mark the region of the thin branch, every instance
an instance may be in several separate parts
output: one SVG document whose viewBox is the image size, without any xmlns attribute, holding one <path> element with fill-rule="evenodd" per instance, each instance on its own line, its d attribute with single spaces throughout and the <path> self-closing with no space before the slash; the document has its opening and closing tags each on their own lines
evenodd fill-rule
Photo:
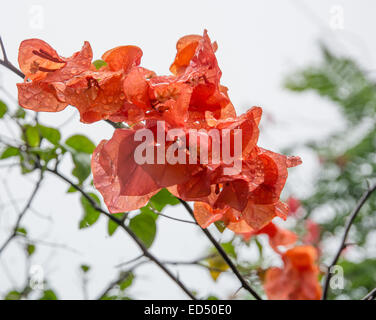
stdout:
<svg viewBox="0 0 376 320">
<path fill-rule="evenodd" d="M 23 78 L 26 76 L 17 68 L 8 60 L 4 44 L 0 35 L 0 42 L 1 50 L 3 54 L 3 59 L 1 60 L 0 58 L 0 64 L 7 68 L 22 78 Z"/>
<path fill-rule="evenodd" d="M 40 173 L 40 177 L 36 183 L 31 195 L 28 200 L 26 204 L 21 212 L 18 217 L 15 225 L 11 234 L 0 248 L 0 254 L 2 253 L 4 249 L 8 246 L 12 239 L 16 237 L 18 233 L 17 232 L 20 226 L 20 224 L 23 218 L 30 207 L 34 199 L 37 194 L 43 179 L 43 172 L 41 169 Z"/>
<path fill-rule="evenodd" d="M 226 253 L 223 248 L 215 239 L 207 229 L 201 228 L 204 233 L 211 242 L 228 265 L 239 280 L 243 288 L 245 289 L 254 296 L 256 300 L 262 300 L 262 299 L 257 293 L 248 283 L 243 277 L 240 272 Z M 189 205 L 188 203 L 183 200 L 179 199 L 179 200 L 183 205 L 191 216 L 194 218 L 194 214 L 192 209 Z"/>
<path fill-rule="evenodd" d="M 151 260 L 161 269 L 166 273 L 168 277 L 172 280 L 193 300 L 196 300 L 195 296 L 190 292 L 180 280 L 176 277 L 151 253 L 143 243 L 131 229 L 120 220 L 101 208 L 82 188 L 73 182 L 58 171 L 47 168 L 46 171 L 50 172 L 66 182 L 82 194 L 82 196 L 86 198 L 94 209 L 102 213 L 108 218 L 117 224 L 128 233 L 129 236 L 134 240 L 145 256 Z"/>
<path fill-rule="evenodd" d="M 143 257 L 144 257 L 144 254 L 141 254 L 137 256 L 138 257 L 132 258 L 132 259 L 121 263 L 115 266 L 116 268 L 123 267 L 137 261 Z"/>
<path fill-rule="evenodd" d="M 190 223 L 188 224 L 198 225 L 196 221 L 195 220 L 193 221 L 177 218 L 164 214 L 152 208 L 150 209 L 156 214 L 160 216 L 164 217 L 168 219 L 174 220 L 179 222 Z"/>
<path fill-rule="evenodd" d="M 135 268 L 149 261 L 145 260 L 145 261 L 141 261 L 134 266 L 130 269 L 126 271 L 120 272 L 120 276 L 115 280 L 109 284 L 105 290 L 98 296 L 97 300 L 100 300 L 104 298 L 115 286 L 120 284 L 132 273 Z"/>
<path fill-rule="evenodd" d="M 342 237 L 341 243 L 338 249 L 336 254 L 328 268 L 324 284 L 323 291 L 322 300 L 326 300 L 328 294 L 329 286 L 332 275 L 331 270 L 333 266 L 335 266 L 345 246 L 346 241 L 350 230 L 353 223 L 358 214 L 365 203 L 371 195 L 376 189 L 376 183 L 372 188 L 368 188 L 363 194 L 359 200 L 357 204 L 350 215 L 345 227 L 345 231 Z"/>
<path fill-rule="evenodd" d="M 375 300 L 376 298 L 376 288 L 373 289 L 373 290 L 369 292 L 366 296 L 361 299 L 363 300 Z"/>
<path fill-rule="evenodd" d="M 3 55 L 3 59 L 4 61 L 8 61 L 7 55 L 4 44 L 0 35 L 0 42 L 1 50 Z"/>
<path fill-rule="evenodd" d="M 106 120 L 104 121 L 108 123 L 116 129 L 123 128 L 128 128 L 124 123 L 120 122 L 115 122 L 108 120 Z"/>
</svg>

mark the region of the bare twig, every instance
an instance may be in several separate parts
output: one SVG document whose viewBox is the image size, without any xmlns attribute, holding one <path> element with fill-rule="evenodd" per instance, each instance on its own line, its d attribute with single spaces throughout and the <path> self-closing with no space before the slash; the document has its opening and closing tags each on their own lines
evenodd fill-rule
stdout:
<svg viewBox="0 0 376 320">
<path fill-rule="evenodd" d="M 123 267 L 137 261 L 143 257 L 144 257 L 144 254 L 141 254 L 137 256 L 138 257 L 132 258 L 132 259 L 125 262 L 123 262 L 115 266 L 116 268 Z"/>
<path fill-rule="evenodd" d="M 17 232 L 20 226 L 20 224 L 23 218 L 30 207 L 34 199 L 37 194 L 43 179 L 43 172 L 41 169 L 40 173 L 40 177 L 36 183 L 32 193 L 23 209 L 19 215 L 17 219 L 16 223 L 11 234 L 3 244 L 0 249 L 0 254 L 2 253 L 4 249 L 8 246 L 12 239 L 16 237 L 17 236 Z"/>
<path fill-rule="evenodd" d="M 22 72 L 11 63 L 8 59 L 3 41 L 2 40 L 1 35 L 0 38 L 0 42 L 1 50 L 3 55 L 3 59 L 0 59 L 0 64 L 7 68 L 22 78 L 26 77 L 25 76 Z"/>
<path fill-rule="evenodd" d="M 376 298 L 376 288 L 373 289 L 373 290 L 369 292 L 366 296 L 361 299 L 363 300 L 375 300 Z"/>
<path fill-rule="evenodd" d="M 124 123 L 120 122 L 115 122 L 108 120 L 106 120 L 104 121 L 108 123 L 116 129 L 123 128 L 128 128 Z"/>
<path fill-rule="evenodd" d="M 262 300 L 262 299 L 257 293 L 248 283 L 243 277 L 228 255 L 226 253 L 223 248 L 215 239 L 207 229 L 201 228 L 204 233 L 211 242 L 228 265 L 239 280 L 241 283 L 243 288 L 253 295 L 256 300 Z M 179 200 L 183 205 L 191 216 L 194 218 L 194 214 L 192 209 L 189 205 L 188 203 L 183 200 L 179 199 Z"/>
<path fill-rule="evenodd" d="M 332 276 L 331 269 L 337 262 L 345 246 L 346 241 L 350 230 L 353 223 L 358 214 L 365 203 L 371 195 L 376 189 L 376 183 L 372 188 L 368 188 L 361 197 L 350 215 L 345 227 L 345 231 L 342 237 L 341 242 L 336 254 L 328 268 L 327 271 L 326 277 L 324 282 L 322 300 L 326 300 L 329 288 L 330 281 Z"/>
</svg>

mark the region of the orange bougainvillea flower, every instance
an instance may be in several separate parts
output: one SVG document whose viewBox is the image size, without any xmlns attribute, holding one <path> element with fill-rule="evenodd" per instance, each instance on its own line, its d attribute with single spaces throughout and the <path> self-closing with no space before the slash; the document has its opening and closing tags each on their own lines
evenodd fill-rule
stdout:
<svg viewBox="0 0 376 320">
<path fill-rule="evenodd" d="M 289 207 L 289 211 L 288 215 L 292 216 L 296 215 L 299 210 L 301 207 L 301 202 L 297 199 L 291 196 L 287 199 L 287 203 Z"/>
<path fill-rule="evenodd" d="M 102 141 L 98 146 L 92 158 L 92 169 L 95 187 L 101 192 L 110 212 L 119 212 L 137 209 L 146 204 L 150 197 L 162 188 L 167 188 L 176 196 L 187 201 L 197 201 L 195 215 L 201 226 L 205 227 L 220 219 L 231 229 L 238 233 L 256 231 L 268 225 L 274 217 L 278 216 L 285 219 L 288 211 L 287 205 L 280 201 L 280 195 L 287 178 L 287 169 L 302 163 L 299 157 L 288 157 L 257 147 L 262 108 L 254 107 L 238 117 L 228 95 L 228 89 L 220 83 L 222 74 L 215 55 L 217 44 L 212 43 L 205 29 L 203 35 L 191 35 L 181 38 L 176 45 L 177 52 L 170 69 L 171 75 L 157 75 L 152 71 L 140 66 L 142 50 L 134 46 L 119 46 L 104 53 L 102 58 L 105 63 L 98 70 L 92 63 L 92 51 L 89 43 L 85 42 L 83 48 L 69 58 L 62 57 L 44 41 L 36 39 L 25 40 L 20 44 L 19 63 L 26 80 L 18 86 L 19 105 L 31 110 L 57 112 L 71 105 L 79 110 L 82 122 L 89 123 L 106 119 L 117 122 L 126 122 L 132 129 L 117 129 L 111 139 Z M 137 130 L 157 131 L 157 124 L 161 119 L 165 124 L 165 131 L 178 128 L 181 133 L 172 140 L 166 136 L 161 140 L 155 139 L 150 143 L 155 157 L 162 153 L 166 159 L 175 155 L 161 150 L 162 145 L 182 152 L 185 162 L 172 164 L 168 161 L 162 163 L 148 162 L 141 164 L 135 161 L 134 154 L 142 141 L 134 141 Z M 217 143 L 222 151 L 225 145 L 233 158 L 233 164 L 229 163 L 222 154 L 213 162 Z M 206 142 L 194 151 L 183 145 L 181 141 L 191 142 L 198 139 Z M 205 161 L 201 161 L 198 154 L 205 150 L 211 156 Z M 214 138 L 207 132 L 212 129 L 220 133 L 220 138 Z M 235 145 L 235 131 L 241 132 L 241 142 Z M 191 129 L 200 130 L 199 135 L 192 135 Z M 239 165 L 236 170 L 232 169 L 235 162 Z M 239 154 L 235 152 L 240 145 L 241 150 Z M 231 142 L 227 145 L 223 142 L 227 139 Z M 198 160 L 191 164 L 191 158 Z"/>
<path fill-rule="evenodd" d="M 297 240 L 297 235 L 293 232 L 283 228 L 279 227 L 271 221 L 269 224 L 257 231 L 253 231 L 241 234 L 246 242 L 252 237 L 256 235 L 264 234 L 268 235 L 269 239 L 269 244 L 276 252 L 280 253 L 278 246 L 288 246 L 294 244 Z"/>
<path fill-rule="evenodd" d="M 102 57 L 108 66 L 104 67 L 97 71 L 92 64 L 92 51 L 89 43 L 86 41 L 81 51 L 68 58 L 61 57 L 44 41 L 36 39 L 22 41 L 19 51 L 19 62 L 21 70 L 25 73 L 25 82 L 17 85 L 19 102 L 22 107 L 36 111 L 58 112 L 70 105 L 77 107 L 81 116 L 81 121 L 88 123 L 108 118 L 121 110 L 125 102 L 125 95 L 123 91 L 123 80 L 126 73 L 134 66 L 139 65 L 142 54 L 141 49 L 133 46 L 127 46 L 115 48 L 105 53 Z"/>
<path fill-rule="evenodd" d="M 317 223 L 310 219 L 307 219 L 305 222 L 305 226 L 307 231 L 303 239 L 304 244 L 317 245 L 320 239 L 320 234 L 321 232 L 320 227 Z"/>
<path fill-rule="evenodd" d="M 264 286 L 268 298 L 272 300 L 319 300 L 321 297 L 321 287 L 318 279 L 319 271 L 316 260 L 317 260 L 317 250 L 312 246 L 298 246 L 289 250 L 282 255 L 282 257 L 284 264 L 283 268 L 278 268 L 274 267 L 267 270 Z"/>
</svg>

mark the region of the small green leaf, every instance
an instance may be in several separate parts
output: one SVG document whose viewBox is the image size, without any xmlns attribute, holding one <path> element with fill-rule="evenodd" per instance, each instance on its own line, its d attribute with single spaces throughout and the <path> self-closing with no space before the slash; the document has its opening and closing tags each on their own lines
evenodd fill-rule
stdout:
<svg viewBox="0 0 376 320">
<path fill-rule="evenodd" d="M 223 232 L 226 228 L 226 227 L 223 221 L 218 221 L 214 222 L 214 224 L 219 232 L 222 233 L 223 233 Z"/>
<path fill-rule="evenodd" d="M 36 248 L 35 249 L 35 245 L 31 244 L 28 244 L 26 248 L 26 250 L 29 256 L 30 256 L 34 253 Z"/>
<path fill-rule="evenodd" d="M 72 159 L 74 163 L 75 167 L 73 168 L 72 173 L 74 176 L 78 178 L 79 184 L 81 184 L 90 176 L 91 170 L 91 160 L 89 155 L 85 153 L 78 152 L 76 153 L 72 153 Z"/>
<path fill-rule="evenodd" d="M 6 113 L 8 109 L 6 104 L 1 100 L 0 101 L 0 118 L 4 118 L 3 117 Z"/>
<path fill-rule="evenodd" d="M 80 266 L 81 270 L 85 273 L 86 273 L 90 270 L 90 266 L 84 264 Z"/>
<path fill-rule="evenodd" d="M 230 257 L 234 258 L 238 257 L 237 256 L 234 246 L 231 241 L 229 242 L 223 243 L 221 244 L 224 250 Z"/>
<path fill-rule="evenodd" d="M 72 186 L 70 186 L 67 191 L 67 193 L 72 193 L 77 192 L 77 189 Z"/>
<path fill-rule="evenodd" d="M 14 290 L 9 292 L 8 292 L 4 299 L 7 300 L 18 300 L 22 297 L 21 296 L 20 292 Z"/>
<path fill-rule="evenodd" d="M 156 219 L 160 216 L 152 210 L 147 204 L 146 206 L 145 206 L 141 208 L 140 207 L 140 211 L 141 213 L 150 215 L 154 220 L 158 220 Z"/>
<path fill-rule="evenodd" d="M 154 240 L 156 233 L 156 224 L 155 220 L 150 214 L 146 213 L 140 213 L 131 219 L 129 225 L 130 229 L 136 234 L 145 245 L 146 247 L 150 247 L 152 244 Z"/>
<path fill-rule="evenodd" d="M 86 198 L 82 196 L 80 202 L 81 200 L 81 204 L 84 211 L 84 215 L 79 224 L 79 228 L 82 229 L 93 225 L 98 219 L 100 215 L 100 212 L 94 209 L 90 202 Z M 90 197 L 99 205 L 100 205 L 100 201 L 98 197 L 94 194 L 93 193 L 89 193 Z"/>
<path fill-rule="evenodd" d="M 0 157 L 0 159 L 5 159 L 16 156 L 20 155 L 20 152 L 18 148 L 12 147 L 7 147 L 2 153 Z"/>
<path fill-rule="evenodd" d="M 19 228 L 15 231 L 18 233 L 23 235 L 27 235 L 27 230 L 24 228 Z"/>
<path fill-rule="evenodd" d="M 54 291 L 50 289 L 43 291 L 43 296 L 38 300 L 58 300 L 58 299 Z"/>
<path fill-rule="evenodd" d="M 134 278 L 134 274 L 131 272 L 127 272 L 126 278 L 119 284 L 120 290 L 123 291 L 127 288 L 131 286 L 133 282 Z"/>
<path fill-rule="evenodd" d="M 60 131 L 54 128 L 48 127 L 42 125 L 38 125 L 37 128 L 38 128 L 41 135 L 44 138 L 51 142 L 52 144 L 57 145 L 59 144 L 61 137 Z"/>
<path fill-rule="evenodd" d="M 99 59 L 94 61 L 93 60 L 93 64 L 97 70 L 104 66 L 107 66 L 107 63 L 104 61 Z"/>
<path fill-rule="evenodd" d="M 30 147 L 38 147 L 40 143 L 40 137 L 39 132 L 37 128 L 29 125 L 27 125 L 26 128 L 25 133 L 26 141 Z"/>
<path fill-rule="evenodd" d="M 112 236 L 115 232 L 117 229 L 119 225 L 115 222 L 110 219 L 108 219 L 108 226 L 107 230 L 109 235 Z M 111 215 L 121 220 L 124 216 L 125 213 L 116 213 Z"/>
<path fill-rule="evenodd" d="M 70 137 L 65 141 L 65 144 L 78 152 L 84 152 L 82 153 L 92 154 L 95 148 L 94 144 L 90 139 L 83 135 L 74 135 Z"/>
<path fill-rule="evenodd" d="M 164 188 L 151 198 L 149 202 L 152 206 L 154 208 L 158 211 L 161 212 L 166 205 L 176 205 L 180 203 L 178 199 L 170 193 L 167 189 Z"/>
<path fill-rule="evenodd" d="M 14 118 L 15 117 L 19 119 L 24 119 L 26 115 L 26 113 L 24 109 L 20 107 L 19 107 L 14 114 Z"/>
</svg>

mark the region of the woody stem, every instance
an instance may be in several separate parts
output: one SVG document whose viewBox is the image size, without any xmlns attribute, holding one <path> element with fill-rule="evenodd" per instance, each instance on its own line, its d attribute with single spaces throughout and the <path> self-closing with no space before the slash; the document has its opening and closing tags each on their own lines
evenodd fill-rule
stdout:
<svg viewBox="0 0 376 320">
<path fill-rule="evenodd" d="M 227 254 L 222 247 L 211 234 L 208 230 L 200 227 L 206 236 L 214 246 L 225 261 L 241 283 L 242 287 L 248 291 L 256 300 L 262 300 L 262 299 L 243 277 L 240 272 Z M 183 205 L 188 212 L 193 218 L 194 220 L 194 214 L 192 209 L 187 202 L 181 199 L 178 200 L 183 204 Z"/>
<path fill-rule="evenodd" d="M 371 195 L 376 189 L 376 184 L 372 187 L 367 189 L 363 194 L 359 200 L 357 204 L 350 215 L 345 227 L 345 231 L 342 238 L 340 245 L 335 256 L 332 261 L 327 270 L 326 277 L 324 283 L 323 291 L 322 300 L 326 300 L 328 294 L 329 286 L 332 275 L 331 270 L 333 266 L 335 266 L 343 250 L 346 246 L 346 242 L 349 232 L 354 221 L 363 206 Z"/>
</svg>

